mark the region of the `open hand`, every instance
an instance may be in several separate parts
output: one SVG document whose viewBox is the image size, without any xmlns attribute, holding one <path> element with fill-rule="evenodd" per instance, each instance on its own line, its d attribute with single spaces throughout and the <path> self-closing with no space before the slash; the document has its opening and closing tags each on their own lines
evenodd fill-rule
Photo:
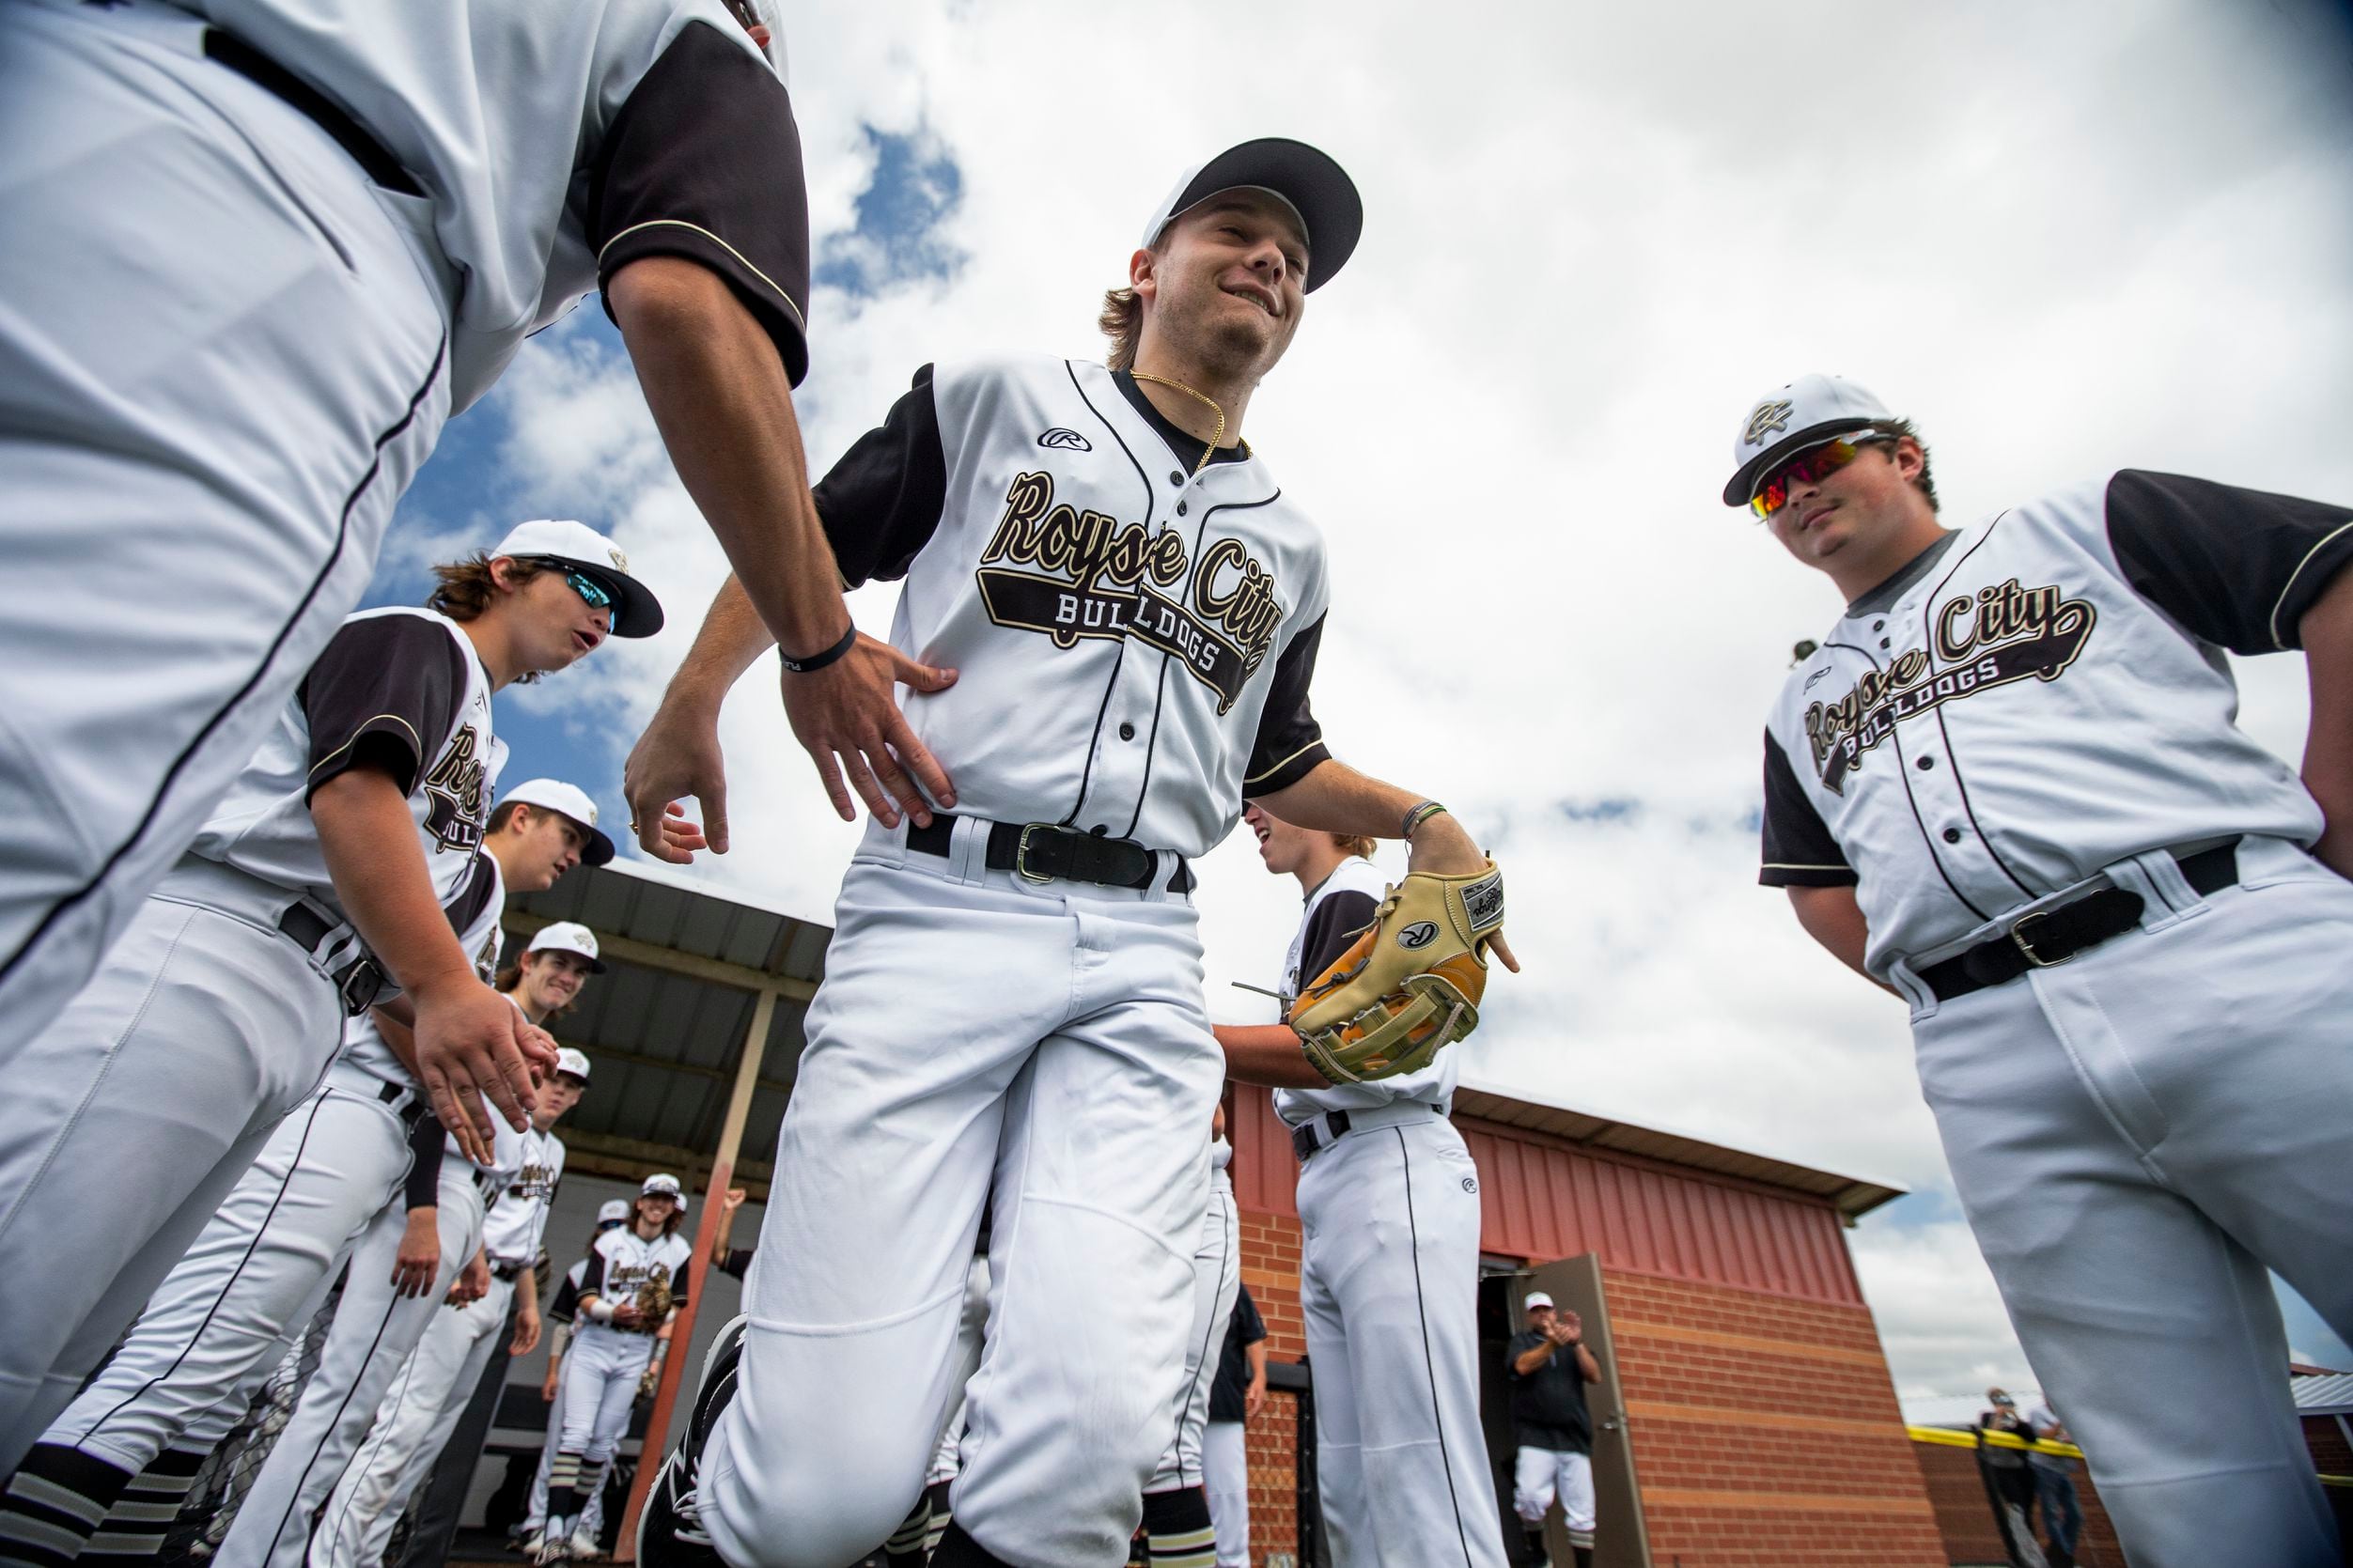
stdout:
<svg viewBox="0 0 2353 1568">
<path fill-rule="evenodd" d="M 687 864 L 698 848 L 724 855 L 728 846 L 725 761 L 717 732 L 718 707 L 675 694 L 665 698 L 630 754 L 624 768 L 624 793 L 629 808 L 631 829 L 642 849 L 668 863 Z M 701 810 L 700 827 L 686 819 L 681 800 L 693 797 Z"/>
<path fill-rule="evenodd" d="M 484 1096 L 516 1131 L 525 1130 L 536 1092 L 532 1075 L 535 1061 L 544 1069 L 553 1068 L 553 1042 L 528 1023 L 515 1006 L 468 971 L 464 978 L 414 994 L 417 1066 L 438 1119 L 477 1164 L 491 1164 L 493 1125 Z"/>
<path fill-rule="evenodd" d="M 953 785 L 944 770 L 914 736 L 895 700 L 895 684 L 926 694 L 944 690 L 956 681 L 958 672 L 921 665 L 886 643 L 862 633 L 849 653 L 822 669 L 806 674 L 782 673 L 781 695 L 794 736 L 810 754 L 837 814 L 846 821 L 855 821 L 852 789 L 883 826 L 897 826 L 902 807 L 920 827 L 932 821 L 926 796 L 945 810 L 955 804 Z"/>
<path fill-rule="evenodd" d="M 440 1252 L 436 1208 L 429 1206 L 410 1211 L 396 1258 L 396 1265 L 390 1280 L 397 1296 L 411 1298 L 425 1296 L 438 1274 Z"/>
</svg>

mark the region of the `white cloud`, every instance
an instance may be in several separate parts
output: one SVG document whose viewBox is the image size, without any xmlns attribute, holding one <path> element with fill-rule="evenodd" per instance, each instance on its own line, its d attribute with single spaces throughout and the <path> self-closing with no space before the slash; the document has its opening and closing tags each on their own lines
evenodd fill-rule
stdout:
<svg viewBox="0 0 2353 1568">
<path fill-rule="evenodd" d="M 1837 6 L 1520 7 L 1270 6 L 1236 17 L 1066 3 L 972 5 L 814 6 L 790 45 L 816 227 L 842 230 L 875 161 L 864 125 L 933 137 L 960 162 L 966 197 L 940 238 L 969 258 L 952 284 L 905 286 L 864 303 L 821 291 L 802 413 L 818 470 L 877 419 L 922 361 L 1014 348 L 1094 355 L 1092 314 L 1157 198 L 1184 165 L 1246 134 L 1295 133 L 1332 149 L 1366 193 L 1366 240 L 1249 412 L 1250 436 L 1332 537 L 1335 593 L 1316 701 L 1338 750 L 1355 764 L 1443 798 L 1504 852 L 1524 977 L 1499 979 L 1469 1069 L 1591 1107 L 1917 1188 L 1930 1207 L 1951 1185 L 1914 1080 L 1901 1009 L 1811 948 L 1778 895 L 1753 886 L 1758 729 L 1793 643 L 1835 613 L 1832 593 L 1717 501 L 1731 422 L 1758 391 L 1810 368 L 1851 373 L 1923 422 L 1954 518 L 2123 463 L 2167 468 L 2298 493 L 2353 497 L 2343 415 L 2353 389 L 2353 199 L 2346 194 L 2345 42 L 2313 11 L 2192 0 L 2080 10 L 2015 3 L 1857 15 Z M 510 459 L 548 512 L 594 501 L 674 613 L 662 637 L 613 649 L 571 686 L 626 751 L 725 567 L 664 462 L 633 384 L 559 332 L 525 349 L 504 396 L 517 424 Z M 1924 1414 L 2026 1374 L 1960 1222 L 1901 1223 L 1902 1209 L 1856 1232 L 1856 1251 L 1908 1405 Z M 833 820 L 775 706 L 764 663 L 725 715 L 737 850 L 710 873 L 822 916 L 856 831 Z M 1295 893 L 1232 840 L 1202 866 L 1213 1011 L 1232 1018 L 1268 1016 L 1229 980 L 1270 981 L 1296 914 Z M 2300 664 L 2277 658 L 2244 667 L 2250 728 L 2292 756 L 2304 722 Z M 1570 821 L 1562 801 L 1636 800 L 1630 821 Z M 863 627 L 887 629 L 891 591 L 852 601 Z"/>
</svg>

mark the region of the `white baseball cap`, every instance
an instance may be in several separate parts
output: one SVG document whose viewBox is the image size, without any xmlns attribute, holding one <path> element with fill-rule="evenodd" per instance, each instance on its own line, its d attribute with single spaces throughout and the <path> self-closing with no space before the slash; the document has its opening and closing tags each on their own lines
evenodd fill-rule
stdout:
<svg viewBox="0 0 2353 1568">
<path fill-rule="evenodd" d="M 1532 1291 L 1524 1297 L 1522 1305 L 1524 1311 L 1532 1311 L 1541 1308 L 1552 1308 L 1555 1304 L 1548 1293 L 1540 1291 Z"/>
<path fill-rule="evenodd" d="M 1831 439 L 1895 417 L 1878 398 L 1856 382 L 1826 374 L 1808 374 L 1759 398 L 1744 417 L 1733 443 L 1736 471 L 1722 493 L 1727 506 L 1746 506 L 1762 479 L 1788 458 Z"/>
<path fill-rule="evenodd" d="M 551 950 L 573 953 L 588 959 L 590 973 L 603 973 L 606 968 L 600 960 L 597 938 L 587 926 L 574 922 L 555 922 L 544 926 L 534 937 L 525 950 L 526 954 Z"/>
<path fill-rule="evenodd" d="M 628 557 L 611 539 L 577 520 L 539 520 L 518 523 L 489 553 L 493 557 L 558 561 L 575 568 L 602 586 L 613 596 L 611 631 L 616 637 L 640 638 L 655 635 L 664 624 L 663 612 L 652 592 L 628 573 Z"/>
<path fill-rule="evenodd" d="M 690 1203 L 676 1176 L 665 1173 L 657 1173 L 647 1178 L 641 1188 L 640 1196 L 665 1195 L 676 1199 L 680 1214 L 687 1211 Z"/>
<path fill-rule="evenodd" d="M 1182 176 L 1146 225 L 1141 245 L 1147 249 L 1156 243 L 1173 220 L 1201 202 L 1223 191 L 1244 188 L 1267 191 L 1286 202 L 1297 215 L 1307 239 L 1310 255 L 1304 291 L 1311 292 L 1334 276 L 1358 245 L 1363 218 L 1360 193 L 1341 166 L 1321 150 L 1293 139 L 1269 136 L 1239 144 L 1192 168 Z"/>
<path fill-rule="evenodd" d="M 584 1053 L 574 1048 L 565 1047 L 559 1048 L 556 1071 L 559 1075 L 566 1074 L 578 1078 L 584 1085 L 590 1078 L 590 1063 Z"/>
<path fill-rule="evenodd" d="M 582 862 L 592 866 L 606 864 L 613 859 L 616 850 L 612 839 L 597 828 L 599 810 L 589 796 L 575 785 L 559 780 L 545 778 L 527 781 L 506 791 L 500 803 L 525 803 L 553 810 L 568 817 L 582 828 L 587 841 L 583 849 Z"/>
<path fill-rule="evenodd" d="M 628 1200 L 613 1199 L 602 1203 L 598 1211 L 597 1221 L 600 1229 L 615 1224 L 626 1223 L 630 1218 L 631 1205 Z"/>
</svg>

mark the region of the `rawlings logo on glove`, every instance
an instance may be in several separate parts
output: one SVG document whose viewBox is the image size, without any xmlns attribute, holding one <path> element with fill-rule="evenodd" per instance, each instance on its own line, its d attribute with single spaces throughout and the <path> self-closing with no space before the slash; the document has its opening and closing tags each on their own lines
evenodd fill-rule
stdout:
<svg viewBox="0 0 2353 1568">
<path fill-rule="evenodd" d="M 1500 932 L 1504 909 L 1501 875 L 1490 860 L 1483 872 L 1456 876 L 1411 872 L 1386 893 L 1373 924 L 1300 994 L 1286 1017 L 1310 1062 L 1333 1085 L 1382 1079 L 1417 1070 L 1475 1028 L 1487 976 L 1486 953 Z"/>
</svg>

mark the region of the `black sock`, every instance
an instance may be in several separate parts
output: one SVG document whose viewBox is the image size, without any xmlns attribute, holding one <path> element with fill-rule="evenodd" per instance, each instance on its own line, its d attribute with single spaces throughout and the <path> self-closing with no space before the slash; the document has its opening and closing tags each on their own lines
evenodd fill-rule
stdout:
<svg viewBox="0 0 2353 1568">
<path fill-rule="evenodd" d="M 958 1523 L 951 1522 L 931 1562 L 931 1568 L 1011 1568 L 971 1539 Z"/>
<path fill-rule="evenodd" d="M 70 1446 L 41 1443 L 35 1446 L 0 1493 L 0 1560 L 44 1568 L 59 1568 L 70 1562 L 98 1530 L 111 1509 L 135 1478 L 122 1467 Z"/>
<path fill-rule="evenodd" d="M 1592 1568 L 1594 1547 L 1581 1545 L 1572 1547 L 1575 1568 Z"/>
<path fill-rule="evenodd" d="M 1215 1553 L 1214 1532 L 1204 1486 L 1194 1486 L 1144 1496 L 1144 1524 L 1149 1542 L 1149 1560 L 1154 1568 L 1214 1568 Z"/>
</svg>

